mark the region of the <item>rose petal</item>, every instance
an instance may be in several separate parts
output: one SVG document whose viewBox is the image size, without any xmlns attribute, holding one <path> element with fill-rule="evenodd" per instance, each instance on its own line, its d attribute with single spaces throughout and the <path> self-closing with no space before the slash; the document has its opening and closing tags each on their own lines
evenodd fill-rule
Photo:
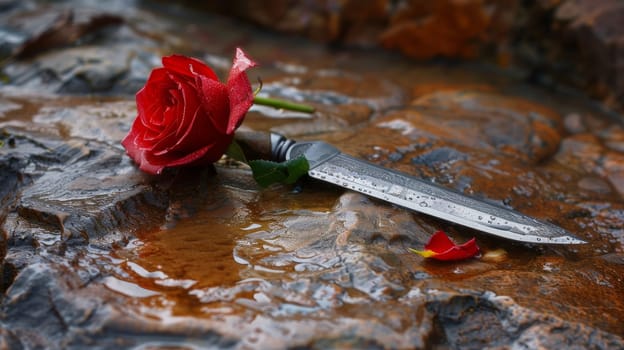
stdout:
<svg viewBox="0 0 624 350">
<path fill-rule="evenodd" d="M 228 87 L 220 82 L 203 77 L 199 77 L 199 82 L 202 92 L 201 97 L 202 103 L 202 107 L 207 115 L 210 122 L 215 129 L 221 134 L 228 134 L 228 129 L 230 114 L 230 98 L 228 94 Z"/>
<path fill-rule="evenodd" d="M 155 165 L 149 162 L 145 157 L 148 153 L 141 153 L 141 158 L 139 162 L 139 167 L 141 170 L 150 174 L 156 175 L 161 174 L 165 167 L 164 165 Z"/>
<path fill-rule="evenodd" d="M 155 151 L 161 150 L 174 144 L 176 139 L 176 131 L 179 129 L 181 120 L 180 120 L 179 116 L 183 114 L 183 103 L 181 102 L 166 108 L 161 112 L 162 116 L 160 118 L 164 123 L 157 128 L 147 129 L 144 135 L 144 141 L 143 148 Z M 182 95 L 179 91 L 175 90 L 169 92 L 170 99 L 177 101 L 183 101 Z"/>
<path fill-rule="evenodd" d="M 158 174 L 162 172 L 164 166 L 155 166 L 145 159 L 146 152 L 142 150 L 139 146 L 141 142 L 141 136 L 138 132 L 136 128 L 133 127 L 130 131 L 128 135 L 122 140 L 122 144 L 126 150 L 129 156 L 138 164 L 140 169 L 148 173 L 153 174 Z M 140 119 L 136 118 L 135 123 L 140 123 Z"/>
<path fill-rule="evenodd" d="M 152 153 L 145 153 L 145 162 L 149 163 L 153 166 L 172 167 L 186 165 L 205 165 L 213 163 L 218 159 L 214 160 L 215 156 L 220 157 L 226 151 L 223 148 L 223 142 L 218 142 L 218 141 L 205 146 L 190 153 L 185 154 L 182 156 L 176 152 L 165 152 L 159 155 Z"/>
<path fill-rule="evenodd" d="M 208 146 L 195 150 L 197 151 L 185 154 L 182 155 L 175 152 L 165 152 L 161 154 L 156 154 L 148 152 L 144 152 L 144 161 L 149 164 L 153 167 L 161 167 L 161 168 L 177 166 L 182 165 L 188 165 L 200 158 L 204 156 L 208 148 Z"/>
<path fill-rule="evenodd" d="M 479 251 L 479 248 L 476 243 L 476 239 L 474 238 L 461 245 L 455 245 L 443 231 L 438 231 L 432 235 L 429 242 L 425 246 L 425 250 L 423 251 L 412 249 L 409 250 L 426 258 L 431 258 L 444 261 L 457 260 L 461 260 L 473 257 L 477 255 Z"/>
<path fill-rule="evenodd" d="M 217 76 L 212 69 L 200 60 L 190 57 L 179 55 L 164 56 L 162 59 L 163 66 L 172 73 L 179 74 L 193 80 L 198 76 L 204 76 L 214 80 L 218 80 Z"/>
<path fill-rule="evenodd" d="M 425 245 L 425 249 L 440 253 L 448 250 L 455 246 L 455 245 L 443 231 L 436 231 L 430 238 L 429 242 Z"/>
<path fill-rule="evenodd" d="M 168 134 L 162 134 L 155 138 L 153 143 L 150 148 L 144 146 L 143 150 L 152 152 L 157 155 L 169 151 L 176 142 L 178 138 L 176 135 L 175 130 L 171 130 Z M 144 141 L 148 139 L 145 136 Z"/>
<path fill-rule="evenodd" d="M 178 143 L 182 143 L 184 138 L 191 130 L 196 120 L 197 114 L 200 104 L 200 97 L 199 99 L 197 88 L 194 84 L 190 85 L 183 82 L 178 82 L 178 90 L 176 91 L 178 95 L 178 100 L 175 106 L 175 116 L 177 125 L 176 134 L 179 138 Z M 203 130 L 204 134 L 207 130 Z"/>
<path fill-rule="evenodd" d="M 239 127 L 243 120 L 245 115 L 253 103 L 253 93 L 249 80 L 245 71 L 252 67 L 254 67 L 258 64 L 252 60 L 244 53 L 242 49 L 237 48 L 235 58 L 228 77 L 227 84 L 229 94 L 230 112 L 227 133 L 232 134 Z"/>
<path fill-rule="evenodd" d="M 141 152 L 137 141 L 138 133 L 138 128 L 133 125 L 137 123 L 140 123 L 140 119 L 136 118 L 128 134 L 122 141 L 121 143 L 130 157 L 134 160 L 140 159 L 140 154 Z"/>
<path fill-rule="evenodd" d="M 154 117 L 162 114 L 166 105 L 163 104 L 163 94 L 172 84 L 166 70 L 162 68 L 157 68 L 152 71 L 144 87 L 137 92 L 136 96 L 138 116 L 146 128 L 156 131 L 158 131 L 158 129 L 152 121 Z"/>
<path fill-rule="evenodd" d="M 455 246 L 451 248 L 444 252 L 439 253 L 431 257 L 438 260 L 448 261 L 453 260 L 462 260 L 474 257 L 478 254 L 479 250 L 478 246 L 476 244 L 476 239 L 472 237 L 472 239 L 461 245 Z"/>
</svg>

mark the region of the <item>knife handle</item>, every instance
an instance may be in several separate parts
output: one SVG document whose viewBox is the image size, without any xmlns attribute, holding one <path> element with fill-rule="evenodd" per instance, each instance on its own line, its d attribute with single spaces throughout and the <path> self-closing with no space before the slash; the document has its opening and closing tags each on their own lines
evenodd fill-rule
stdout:
<svg viewBox="0 0 624 350">
<path fill-rule="evenodd" d="M 255 160 L 260 159 L 281 162 L 285 160 L 287 151 L 296 142 L 279 134 L 256 131 L 238 130 L 235 135 L 235 139 L 243 151 L 243 152 L 248 160 Z"/>
</svg>

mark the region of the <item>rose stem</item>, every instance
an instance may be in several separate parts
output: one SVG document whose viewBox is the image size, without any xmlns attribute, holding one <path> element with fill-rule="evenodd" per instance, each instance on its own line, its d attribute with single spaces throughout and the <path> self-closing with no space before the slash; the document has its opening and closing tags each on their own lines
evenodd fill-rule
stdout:
<svg viewBox="0 0 624 350">
<path fill-rule="evenodd" d="M 307 113 L 313 113 L 316 109 L 313 107 L 308 105 L 300 104 L 278 99 L 261 97 L 255 96 L 254 99 L 254 104 L 269 106 L 276 108 Z"/>
</svg>

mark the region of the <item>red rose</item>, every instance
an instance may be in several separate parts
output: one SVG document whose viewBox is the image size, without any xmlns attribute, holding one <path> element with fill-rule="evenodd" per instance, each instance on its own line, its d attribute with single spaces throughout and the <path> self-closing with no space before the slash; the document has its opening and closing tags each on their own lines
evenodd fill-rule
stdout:
<svg viewBox="0 0 624 350">
<path fill-rule="evenodd" d="M 474 238 L 461 245 L 454 244 L 443 231 L 438 231 L 431 236 L 429 241 L 425 246 L 425 250 L 423 251 L 409 248 L 410 250 L 426 258 L 430 258 L 447 261 L 452 260 L 461 260 L 470 258 L 476 256 L 480 250 L 476 243 L 476 239 Z"/>
<path fill-rule="evenodd" d="M 128 154 L 139 166 L 141 170 L 154 174 L 160 173 L 164 168 L 185 165 L 202 165 L 217 161 L 225 152 L 232 141 L 235 131 L 241 124 L 246 113 L 253 103 L 253 92 L 245 71 L 257 64 L 238 48 L 226 84 L 221 83 L 212 69 L 199 60 L 179 55 L 173 55 L 162 58 L 163 67 L 154 69 L 145 85 L 136 95 L 138 114 L 128 134 L 122 142 Z"/>
</svg>

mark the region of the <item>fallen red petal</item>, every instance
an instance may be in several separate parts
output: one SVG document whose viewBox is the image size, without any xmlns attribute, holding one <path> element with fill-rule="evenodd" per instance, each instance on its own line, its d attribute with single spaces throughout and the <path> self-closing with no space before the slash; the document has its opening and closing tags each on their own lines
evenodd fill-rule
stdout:
<svg viewBox="0 0 624 350">
<path fill-rule="evenodd" d="M 450 249 L 456 245 L 448 238 L 448 236 L 442 231 L 436 231 L 430 238 L 429 242 L 425 245 L 425 249 L 438 253 L 444 252 Z"/>
<path fill-rule="evenodd" d="M 476 256 L 479 252 L 479 248 L 476 243 L 476 239 L 473 238 L 463 244 L 459 245 L 454 244 L 443 231 L 438 231 L 432 235 L 429 241 L 425 246 L 425 251 L 411 250 L 427 258 L 429 258 L 443 261 L 464 260 Z"/>
</svg>

